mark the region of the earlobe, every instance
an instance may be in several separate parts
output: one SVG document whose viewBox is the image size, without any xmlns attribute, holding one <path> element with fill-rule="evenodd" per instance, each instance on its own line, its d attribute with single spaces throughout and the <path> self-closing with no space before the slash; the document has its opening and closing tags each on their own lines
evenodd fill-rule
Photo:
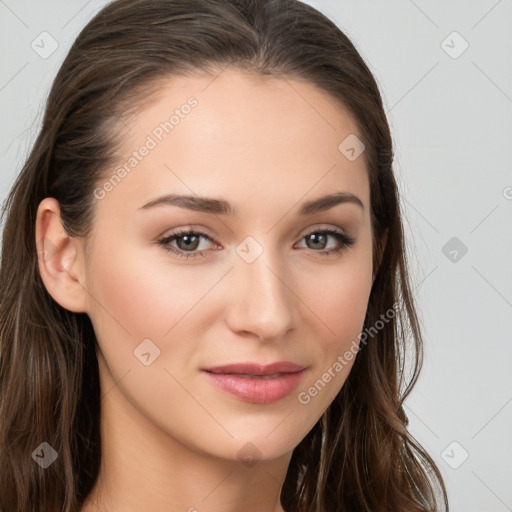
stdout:
<svg viewBox="0 0 512 512">
<path fill-rule="evenodd" d="M 44 286 L 56 302 L 64 308 L 74 312 L 87 312 L 86 291 L 82 285 L 84 269 L 81 247 L 78 240 L 68 235 L 60 219 L 60 208 L 57 200 L 53 198 L 45 198 L 39 205 L 37 212 L 35 231 L 39 270 Z"/>
</svg>

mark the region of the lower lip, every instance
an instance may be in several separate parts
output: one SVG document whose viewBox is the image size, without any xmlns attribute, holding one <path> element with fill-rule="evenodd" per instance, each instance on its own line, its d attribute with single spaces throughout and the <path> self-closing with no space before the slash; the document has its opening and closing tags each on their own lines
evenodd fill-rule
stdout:
<svg viewBox="0 0 512 512">
<path fill-rule="evenodd" d="M 298 372 L 281 374 L 283 375 L 267 379 L 255 377 L 242 377 L 232 374 L 216 374 L 204 371 L 207 377 L 215 385 L 224 391 L 244 401 L 259 404 L 268 404 L 279 400 L 287 396 L 296 389 L 305 371 L 305 369 Z"/>
</svg>

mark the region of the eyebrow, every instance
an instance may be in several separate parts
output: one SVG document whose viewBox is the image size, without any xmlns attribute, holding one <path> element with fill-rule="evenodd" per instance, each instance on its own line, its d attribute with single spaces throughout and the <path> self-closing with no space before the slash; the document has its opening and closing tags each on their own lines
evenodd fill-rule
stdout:
<svg viewBox="0 0 512 512">
<path fill-rule="evenodd" d="M 141 210 L 146 210 L 158 206 L 166 205 L 179 207 L 211 214 L 227 215 L 234 216 L 237 214 L 237 209 L 227 201 L 220 199 L 186 195 L 168 194 L 152 200 L 140 207 Z M 302 216 L 309 215 L 330 209 L 340 204 L 355 204 L 364 210 L 364 206 L 360 198 L 349 192 L 338 192 L 332 194 L 326 195 L 316 199 L 305 202 L 301 207 L 298 213 Z"/>
</svg>

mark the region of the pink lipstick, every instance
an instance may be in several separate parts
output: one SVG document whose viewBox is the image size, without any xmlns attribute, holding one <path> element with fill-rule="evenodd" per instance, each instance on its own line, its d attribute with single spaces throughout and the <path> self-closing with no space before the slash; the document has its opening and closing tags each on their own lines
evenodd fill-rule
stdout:
<svg viewBox="0 0 512 512">
<path fill-rule="evenodd" d="M 266 404 L 274 402 L 287 396 L 297 387 L 305 372 L 306 367 L 289 362 L 284 361 L 266 365 L 261 365 L 257 363 L 239 363 L 201 369 L 207 378 L 215 385 L 224 391 L 244 401 L 260 404 Z"/>
</svg>

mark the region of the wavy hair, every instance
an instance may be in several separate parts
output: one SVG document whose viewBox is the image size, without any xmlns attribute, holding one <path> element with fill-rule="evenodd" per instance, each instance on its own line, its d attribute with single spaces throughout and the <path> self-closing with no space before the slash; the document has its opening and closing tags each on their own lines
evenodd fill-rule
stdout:
<svg viewBox="0 0 512 512">
<path fill-rule="evenodd" d="M 2 208 L 4 223 L 0 275 L 0 506 L 3 512 L 78 512 L 98 476 L 101 458 L 100 419 L 100 389 L 95 336 L 89 316 L 64 309 L 51 298 L 39 275 L 35 223 L 38 204 L 48 196 L 59 201 L 62 222 L 69 236 L 88 237 L 94 217 L 93 191 L 115 162 L 115 151 L 119 143 L 117 124 L 145 105 L 161 79 L 231 66 L 247 72 L 305 81 L 327 92 L 353 115 L 366 148 L 364 156 L 370 183 L 374 268 L 379 267 L 370 296 L 363 329 L 372 329 L 391 307 L 395 313 L 361 348 L 345 384 L 318 422 L 294 450 L 281 492 L 281 504 L 287 512 L 420 512 L 449 509 L 446 490 L 437 465 L 408 431 L 403 403 L 416 381 L 422 364 L 422 337 L 409 279 L 397 183 L 393 174 L 393 145 L 378 86 L 367 65 L 346 35 L 322 13 L 297 0 L 114 0 L 97 13 L 79 34 L 57 74 L 46 103 L 42 125 L 31 151 Z M 30 456 L 44 440 L 58 452 L 58 459 L 44 470 Z M 388 238 L 384 248 L 378 244 L 385 231 Z"/>
</svg>

